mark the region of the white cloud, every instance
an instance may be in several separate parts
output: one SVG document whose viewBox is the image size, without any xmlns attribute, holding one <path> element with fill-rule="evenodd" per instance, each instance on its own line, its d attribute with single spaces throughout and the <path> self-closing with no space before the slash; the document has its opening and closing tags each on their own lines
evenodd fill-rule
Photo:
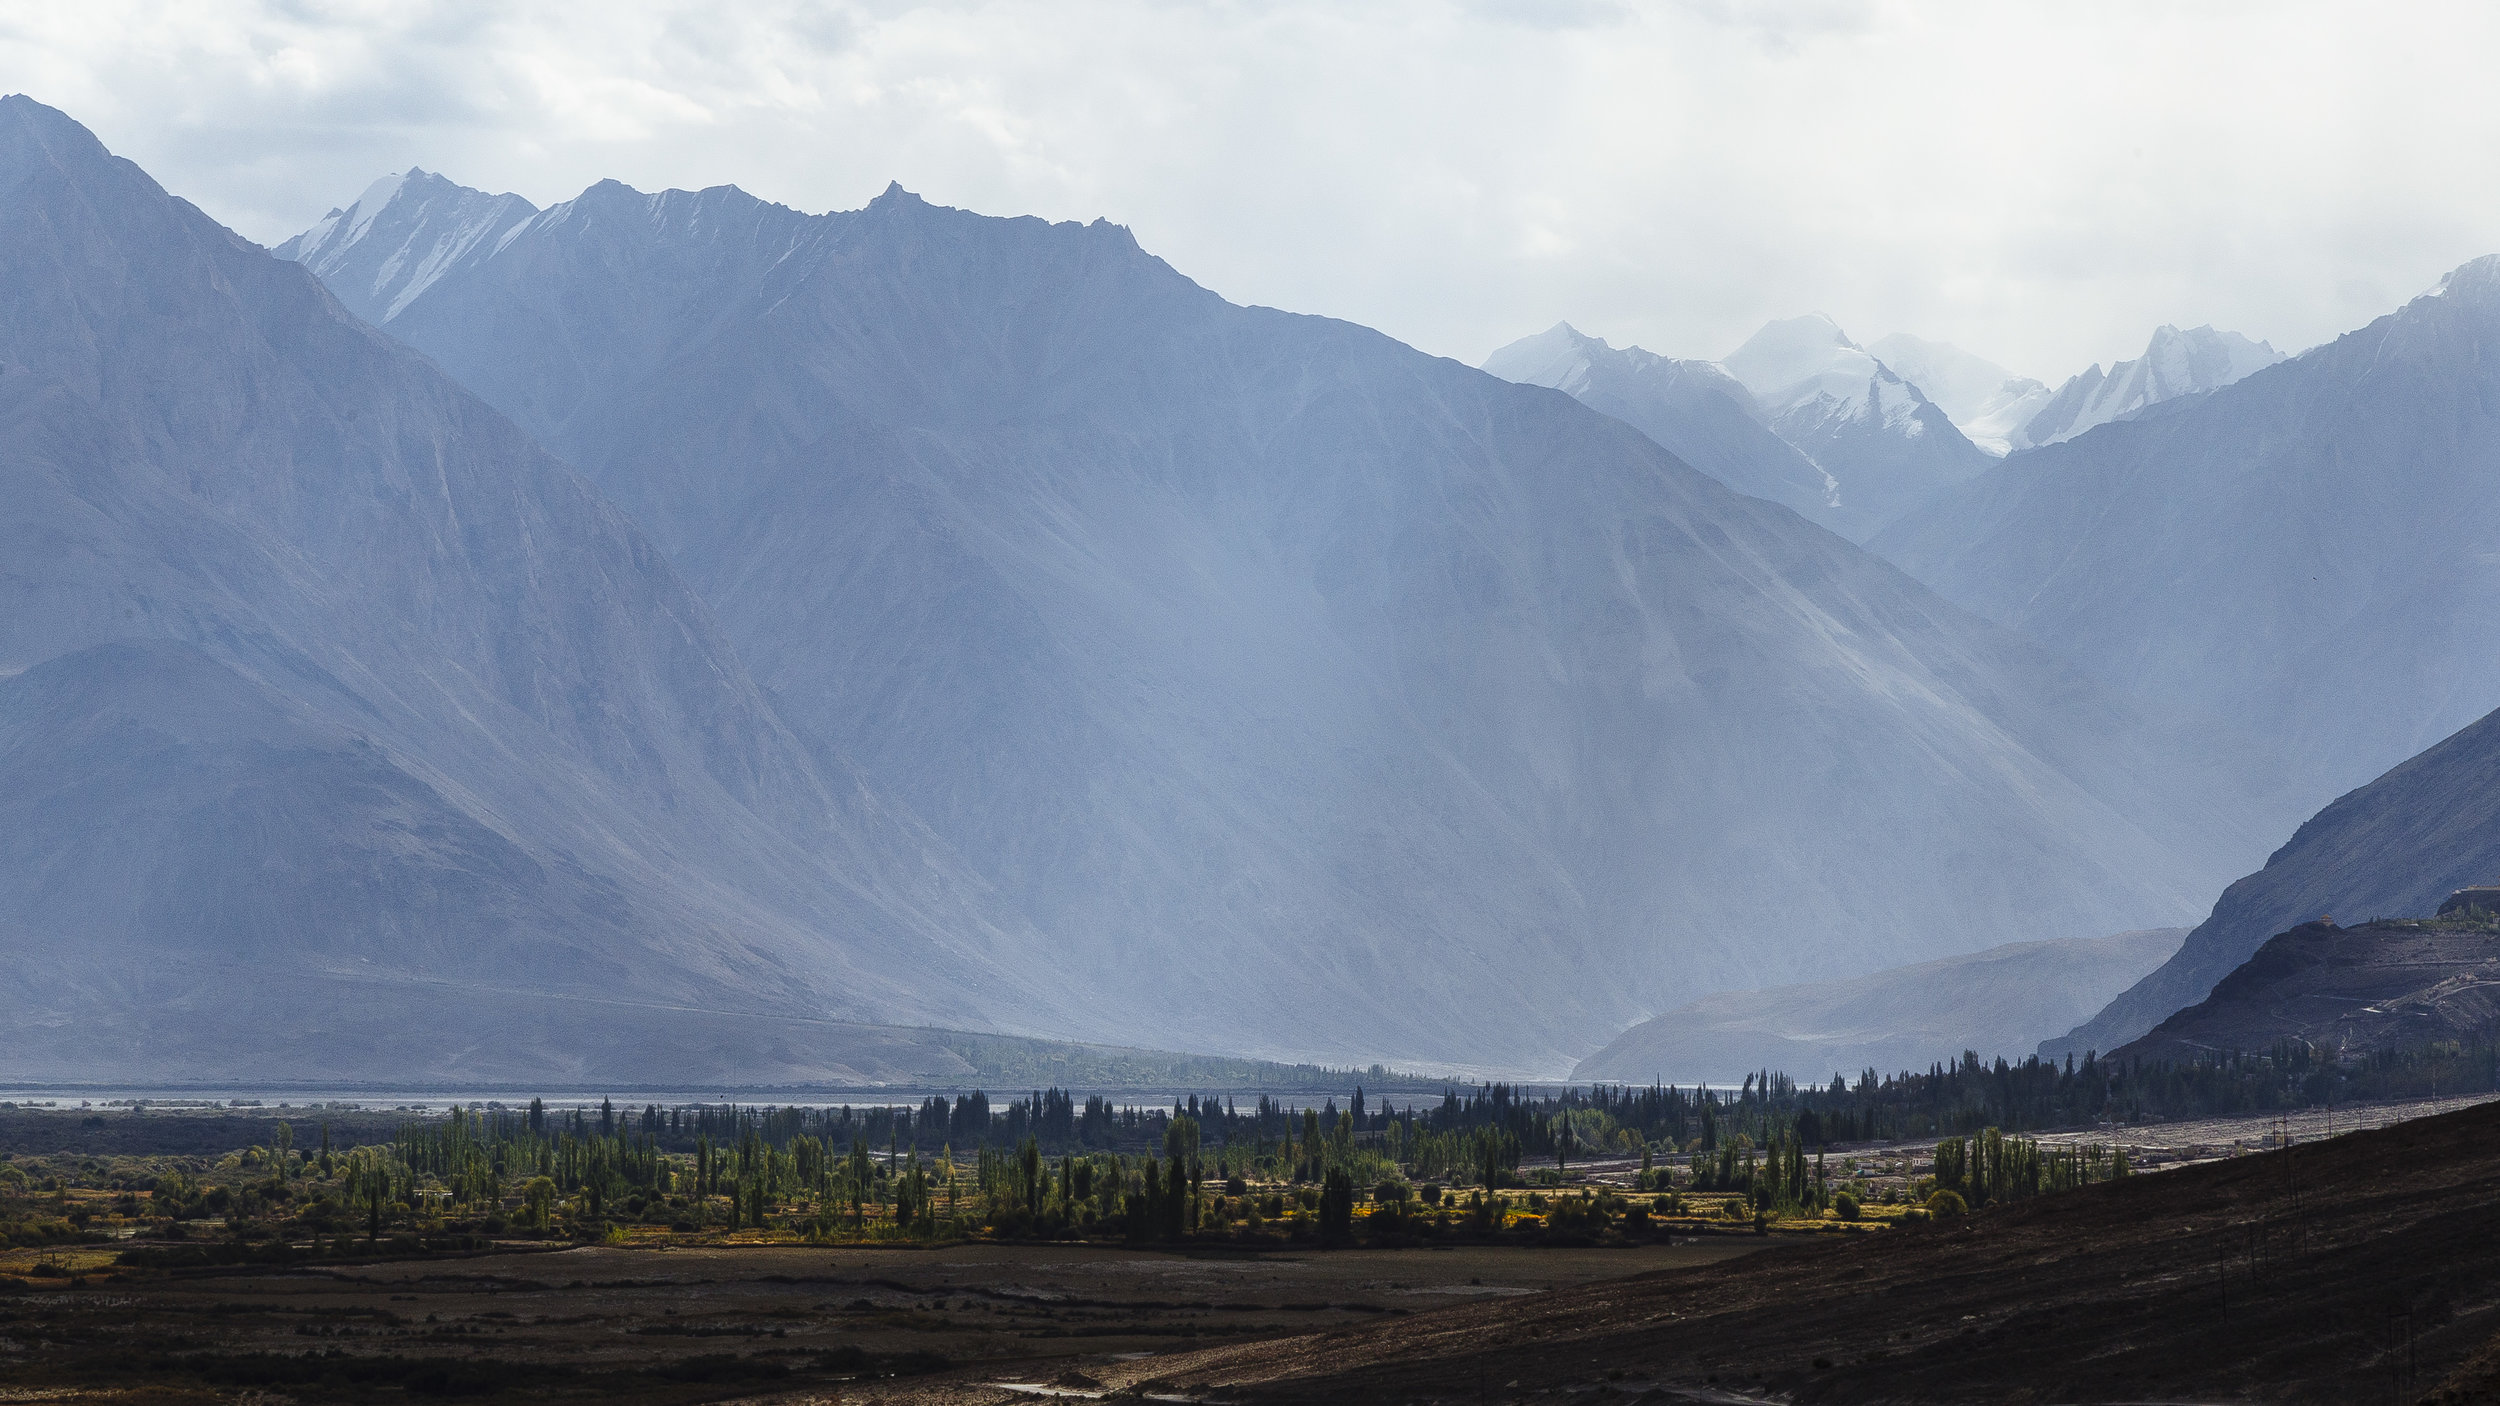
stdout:
<svg viewBox="0 0 2500 1406">
<path fill-rule="evenodd" d="M 176 190 L 256 239 L 283 238 L 385 171 L 413 164 L 548 203 L 609 175 L 645 188 L 730 182 L 804 209 L 857 206 L 892 177 L 934 199 L 987 211 L 1120 220 L 1179 268 L 1232 298 L 1348 317 L 1464 360 L 1557 318 L 1678 354 L 1718 355 L 1770 316 L 1825 309 L 1863 339 L 1897 328 L 1947 338 L 2046 378 L 2135 352 L 2155 322 L 2217 322 L 2297 348 L 2364 321 L 2470 256 L 2500 248 L 2500 189 L 2488 181 L 2500 119 L 2478 96 L 2500 23 L 2478 7 L 2269 4 L 1683 3 L 1014 3 L 522 4 L 81 0 L 0 10 L 0 85 L 61 106 Z"/>
</svg>

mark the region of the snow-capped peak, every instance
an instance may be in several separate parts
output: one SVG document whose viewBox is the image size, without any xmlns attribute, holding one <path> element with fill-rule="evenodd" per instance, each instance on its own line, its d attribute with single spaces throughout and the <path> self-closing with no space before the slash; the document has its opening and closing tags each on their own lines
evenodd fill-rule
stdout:
<svg viewBox="0 0 2500 1406">
<path fill-rule="evenodd" d="M 1873 376 L 1877 360 L 1852 341 L 1829 315 L 1815 313 L 1771 322 L 1720 363 L 1729 374 L 1766 402 L 1786 402 L 1803 383 L 1839 374 L 1860 381 Z"/>
<path fill-rule="evenodd" d="M 1595 358 L 1613 350 L 1605 340 L 1580 333 L 1567 322 L 1558 322 L 1550 330 L 1507 344 L 1487 357 L 1480 369 L 1508 381 L 1557 389 L 1576 395 L 1585 387 Z"/>
<path fill-rule="evenodd" d="M 2500 290 L 2500 255 L 2485 255 L 2469 261 L 2443 275 L 2422 297 L 2437 297 L 2455 293 L 2472 294 Z"/>
<path fill-rule="evenodd" d="M 1823 421 L 1868 421 L 1908 439 L 1928 433 L 1927 419 L 1919 413 L 1928 403 L 1919 390 L 1849 338 L 1829 316 L 1818 313 L 1771 322 L 1721 363 L 1729 375 L 1747 388 L 1774 417 L 1806 414 Z"/>
<path fill-rule="evenodd" d="M 346 209 L 334 210 L 303 233 L 275 248 L 275 254 L 307 265 L 360 315 L 377 324 L 391 319 L 465 256 L 491 249 L 538 212 L 517 194 L 489 195 L 412 166 L 374 181 Z"/>
<path fill-rule="evenodd" d="M 391 202 L 411 179 L 423 180 L 428 174 L 412 166 L 408 172 L 388 174 L 372 183 L 349 208 L 346 219 L 347 231 L 344 242 L 352 244 L 366 233 L 373 221 Z"/>
<path fill-rule="evenodd" d="M 2056 443 L 2108 422 L 2127 418 L 2157 403 L 2221 388 L 2285 358 L 2267 343 L 2206 325 L 2184 330 L 2165 324 L 2155 330 L 2142 357 L 2118 363 L 2105 373 L 2096 365 L 2066 382 L 2015 436 L 2016 448 Z"/>
<path fill-rule="evenodd" d="M 1951 344 L 1895 333 L 1870 344 L 1868 349 L 1939 408 L 1980 448 L 2000 458 L 2010 450 L 2012 438 L 2049 398 L 2049 389 L 2039 381 L 2016 375 L 2002 367 Z"/>
</svg>

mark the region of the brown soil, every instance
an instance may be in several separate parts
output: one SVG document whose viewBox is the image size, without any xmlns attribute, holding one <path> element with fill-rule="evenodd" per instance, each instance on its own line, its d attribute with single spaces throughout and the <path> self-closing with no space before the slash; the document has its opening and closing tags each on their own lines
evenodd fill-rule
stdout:
<svg viewBox="0 0 2500 1406">
<path fill-rule="evenodd" d="M 2450 1375 L 2500 1327 L 2500 1107 L 2485 1106 L 2335 1140 L 2129 1179 L 1872 1239 L 1819 1242 L 1711 1268 L 1580 1287 L 1528 1301 L 1469 1305 L 1407 1320 L 1168 1356 L 1102 1374 L 1115 1387 L 1151 1380 L 1224 1401 L 1388 1403 L 1554 1400 L 1779 1398 L 1807 1402 L 2413 1401 Z"/>
<path fill-rule="evenodd" d="M 1764 1246 L 1751 1236 L 1676 1245 L 1597 1249 L 1464 1248 L 1194 1256 L 1089 1246 L 587 1248 L 273 1271 L 112 1273 L 101 1248 L 48 1257 L 81 1278 L 25 1278 L 26 1290 L 0 1296 L 0 1403 L 39 1389 L 62 1401 L 354 1400 L 713 1401 L 759 1391 L 789 1401 L 971 1391 L 985 1401 L 1002 1397 L 982 1382 L 1100 1379 L 1124 1360 L 1206 1342 L 1291 1335 L 1431 1312 L 1454 1302 L 1514 1302 L 1589 1281 L 1711 1264 Z"/>
</svg>

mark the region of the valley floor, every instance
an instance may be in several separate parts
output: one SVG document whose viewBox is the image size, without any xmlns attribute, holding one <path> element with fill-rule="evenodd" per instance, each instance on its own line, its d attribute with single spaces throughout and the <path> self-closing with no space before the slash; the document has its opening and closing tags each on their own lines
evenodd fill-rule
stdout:
<svg viewBox="0 0 2500 1406">
<path fill-rule="evenodd" d="M 924 1246 L 679 1243 L 501 1245 L 421 1257 L 150 1269 L 117 1264 L 115 1242 L 0 1250 L 0 1401 L 377 1401 L 864 1402 L 954 1406 L 1125 1396 L 1235 1403 L 1573 1402 L 1778 1399 L 1808 1402 L 2415 1401 L 2476 1355 L 2499 1381 L 2500 1100 L 2337 1109 L 2331 1141 L 2324 1112 L 2083 1130 L 2042 1139 L 2124 1144 L 2137 1164 L 2169 1169 L 1877 1234 L 1719 1232 L 1596 1246 L 1482 1243 L 1359 1249 L 1208 1244 L 1184 1250 L 976 1241 Z M 1932 1143 L 1835 1150 L 1876 1181 L 1928 1172 Z M 1632 1169 L 1598 1162 L 1574 1168 L 1602 1182 Z"/>
<path fill-rule="evenodd" d="M 1460 1305 L 1437 1314 L 1107 1365 L 1099 1375 L 1112 1388 L 1167 1384 L 1177 1395 L 1235 1402 L 1419 1403 L 1773 1399 L 1803 1402 L 2415 1401 L 2457 1372 L 2438 1401 L 2487 1401 L 2500 1372 L 2489 1352 L 2500 1314 L 2500 1106 L 2487 1104 L 2366 1133 L 2112 1182 L 1879 1237 L 1823 1239 L 1732 1263 L 1566 1288 L 1527 1301 Z M 1008 1393 L 922 1384 L 875 1399 L 1001 1403 Z"/>
<path fill-rule="evenodd" d="M 702 1401 L 787 1383 L 817 1383 L 791 1399 L 1006 1398 L 991 1381 L 1052 1382 L 1072 1370 L 1091 1375 L 1199 1344 L 1333 1331 L 1463 1303 L 1510 1304 L 1596 1281 L 1701 1268 L 1789 1242 L 1733 1236 L 1690 1243 L 1606 1249 L 1472 1247 L 1198 1256 L 1078 1245 L 959 1245 L 935 1248 L 694 1247 L 657 1249 L 594 1247 L 279 1271 L 137 1274 L 0 1298 L 0 1401 L 226 1401 L 255 1392 L 307 1401 L 511 1393 L 514 1400 Z"/>
</svg>

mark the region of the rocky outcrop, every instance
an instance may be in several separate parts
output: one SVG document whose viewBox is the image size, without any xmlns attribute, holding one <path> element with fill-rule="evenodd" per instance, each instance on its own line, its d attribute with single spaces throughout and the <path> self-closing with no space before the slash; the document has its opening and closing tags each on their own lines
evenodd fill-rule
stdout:
<svg viewBox="0 0 2500 1406">
<path fill-rule="evenodd" d="M 2145 1036 L 2112 1052 L 2115 1058 L 2186 1060 L 2238 1051 L 2264 1051 L 2288 1040 L 2340 1056 L 2415 1047 L 2434 1041 L 2487 1035 L 2500 1018 L 2500 921 L 2479 910 L 2459 919 L 2379 920 L 2345 928 L 2327 916 L 2280 933 L 2216 985 L 2207 999 L 2170 1017 Z"/>
</svg>

